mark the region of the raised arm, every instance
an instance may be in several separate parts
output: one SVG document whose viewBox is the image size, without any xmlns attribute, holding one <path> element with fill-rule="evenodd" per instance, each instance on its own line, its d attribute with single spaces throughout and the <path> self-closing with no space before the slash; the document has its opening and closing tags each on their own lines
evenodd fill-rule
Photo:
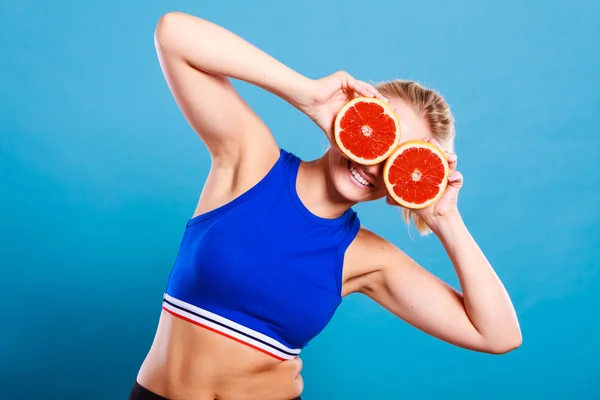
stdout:
<svg viewBox="0 0 600 400">
<path fill-rule="evenodd" d="M 189 123 L 206 144 L 214 161 L 228 164 L 238 162 L 243 153 L 265 156 L 265 152 L 276 153 L 277 147 L 269 130 L 236 92 L 227 77 L 231 77 L 256 85 L 285 99 L 295 106 L 303 101 L 299 97 L 307 93 L 312 81 L 287 67 L 262 51 L 228 30 L 203 19 L 177 12 L 171 12 L 160 18 L 155 31 L 155 42 L 161 66 L 170 89 L 176 101 Z"/>
<path fill-rule="evenodd" d="M 350 291 L 361 291 L 412 325 L 436 337 L 461 347 L 484 352 L 499 354 L 513 350 L 521 344 L 521 332 L 513 305 L 501 281 L 465 225 L 457 208 L 457 195 L 463 183 L 462 174 L 456 170 L 457 158 L 455 154 L 447 154 L 450 172 L 447 189 L 435 205 L 416 211 L 441 241 L 457 273 L 462 293 L 449 286 L 420 266 L 398 248 L 366 230 L 362 230 L 352 255 L 362 267 L 357 268 L 360 272 L 347 286 Z M 434 139 L 430 141 L 440 147 Z"/>
<path fill-rule="evenodd" d="M 354 291 L 362 292 L 411 325 L 433 336 L 450 343 L 467 349 L 496 354 L 506 353 L 518 347 L 521 342 L 521 335 L 514 309 L 505 288 L 458 216 L 441 228 L 440 236 L 456 269 L 462 289 L 462 293 L 448 285 L 423 268 L 398 248 L 371 232 L 364 230 L 359 234 L 359 246 L 353 252 L 364 254 L 356 259 L 370 265 L 369 272 L 353 280 Z"/>
<path fill-rule="evenodd" d="M 282 98 L 311 118 L 331 138 L 332 124 L 336 114 L 347 101 L 355 96 L 384 97 L 372 86 L 356 79 L 342 71 L 318 80 L 310 79 L 291 69 L 230 31 L 203 19 L 179 12 L 172 12 L 163 16 L 158 23 L 155 32 L 155 42 L 161 66 L 174 98 L 190 124 L 207 145 L 214 161 L 227 164 L 238 162 L 242 153 L 251 155 L 259 160 L 265 158 L 265 152 L 275 153 L 277 146 L 269 130 L 235 91 L 227 78 L 238 79 L 260 87 Z"/>
</svg>

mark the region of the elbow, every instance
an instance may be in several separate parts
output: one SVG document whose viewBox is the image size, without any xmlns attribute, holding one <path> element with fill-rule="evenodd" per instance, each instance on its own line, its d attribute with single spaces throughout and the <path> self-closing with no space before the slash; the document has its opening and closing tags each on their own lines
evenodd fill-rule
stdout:
<svg viewBox="0 0 600 400">
<path fill-rule="evenodd" d="M 491 354 L 500 355 L 508 353 L 520 347 L 522 343 L 522 337 L 521 333 L 518 328 L 516 331 L 510 334 L 506 334 L 501 337 L 489 342 L 487 347 L 485 350 L 486 352 Z"/>
<path fill-rule="evenodd" d="M 185 27 L 185 21 L 188 16 L 181 12 L 169 12 L 161 16 L 156 25 L 154 33 L 154 38 L 156 46 L 162 48 L 168 47 L 181 41 L 177 39 L 178 31 L 179 33 L 184 25 Z"/>
<path fill-rule="evenodd" d="M 168 39 L 173 31 L 173 27 L 176 26 L 178 18 L 180 17 L 180 13 L 176 12 L 170 12 L 160 17 L 156 25 L 154 33 L 154 39 L 157 46 L 163 47 L 166 42 L 168 42 Z"/>
</svg>

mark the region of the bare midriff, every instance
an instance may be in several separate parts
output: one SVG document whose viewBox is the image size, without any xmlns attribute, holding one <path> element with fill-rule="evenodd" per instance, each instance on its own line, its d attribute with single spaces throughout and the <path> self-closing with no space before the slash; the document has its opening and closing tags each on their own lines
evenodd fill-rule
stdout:
<svg viewBox="0 0 600 400">
<path fill-rule="evenodd" d="M 289 364 L 229 338 L 171 315 L 163 310 L 152 346 L 140 369 L 137 378 L 139 384 L 149 390 L 168 399 L 189 400 L 289 400 L 298 396 L 302 389 L 302 379 L 296 364 L 290 368 Z"/>
</svg>

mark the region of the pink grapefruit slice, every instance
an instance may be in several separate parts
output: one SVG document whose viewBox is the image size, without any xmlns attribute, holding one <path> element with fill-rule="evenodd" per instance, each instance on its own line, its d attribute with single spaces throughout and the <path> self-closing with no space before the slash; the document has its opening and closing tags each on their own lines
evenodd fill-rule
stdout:
<svg viewBox="0 0 600 400">
<path fill-rule="evenodd" d="M 384 181 L 388 192 L 393 199 L 402 206 L 409 209 L 419 209 L 424 208 L 436 202 L 442 195 L 446 187 L 449 173 L 448 163 L 444 152 L 435 146 L 425 141 L 417 140 L 406 142 L 397 147 L 389 157 L 384 167 Z"/>
<path fill-rule="evenodd" d="M 365 165 L 372 165 L 380 163 L 389 157 L 400 141 L 400 123 L 394 111 L 384 102 L 375 98 L 359 97 L 347 102 L 337 115 L 334 126 L 335 141 L 344 155 L 353 161 Z"/>
</svg>

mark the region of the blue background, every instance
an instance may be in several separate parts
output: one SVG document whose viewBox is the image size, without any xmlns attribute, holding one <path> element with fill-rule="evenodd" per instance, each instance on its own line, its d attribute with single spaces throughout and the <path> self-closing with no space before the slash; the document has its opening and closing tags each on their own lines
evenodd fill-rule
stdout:
<svg viewBox="0 0 600 400">
<path fill-rule="evenodd" d="M 466 177 L 459 204 L 468 226 L 507 286 L 519 314 L 524 338 L 523 347 L 505 356 L 479 354 L 456 348 L 420 333 L 364 297 L 349 296 L 325 331 L 304 350 L 305 399 L 362 399 L 505 398 L 583 399 L 600 398 L 600 249 L 600 201 L 598 112 L 600 105 L 599 55 L 600 1 L 390 1 L 219 2 L 135 0 L 103 2 L 2 0 L 0 4 L 0 285 L 2 294 L 0 340 L 0 399 L 125 399 L 154 335 L 163 291 L 187 219 L 191 216 L 209 167 L 209 156 L 178 110 L 162 77 L 153 45 L 153 31 L 159 16 L 171 10 L 185 11 L 224 25 L 302 73 L 317 78 L 343 68 L 362 80 L 376 81 L 398 77 L 414 79 L 443 92 L 457 118 L 459 168 Z M 327 146 L 324 137 L 312 123 L 285 102 L 248 84 L 236 83 L 239 90 L 272 129 L 280 145 L 307 159 L 318 157 Z M 389 239 L 438 276 L 456 286 L 453 269 L 436 238 L 409 234 L 397 211 L 380 201 L 357 206 L 363 224 Z"/>
</svg>

